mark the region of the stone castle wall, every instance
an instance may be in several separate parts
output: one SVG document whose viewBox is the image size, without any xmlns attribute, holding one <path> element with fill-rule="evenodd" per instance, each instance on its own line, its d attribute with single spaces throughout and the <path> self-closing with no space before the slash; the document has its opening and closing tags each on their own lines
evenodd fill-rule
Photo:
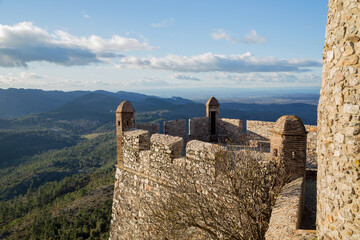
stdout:
<svg viewBox="0 0 360 240">
<path fill-rule="evenodd" d="M 321 93 L 318 108 L 318 172 L 317 189 L 318 193 L 317 212 L 317 233 L 319 239 L 360 239 L 360 93 L 359 74 L 360 38 L 360 2 L 356 0 L 330 0 L 325 41 L 323 74 L 321 84 Z"/>
<path fill-rule="evenodd" d="M 269 141 L 270 139 L 271 134 L 270 134 L 269 130 L 273 128 L 276 122 L 262 121 L 247 120 L 246 123 L 246 127 L 247 131 L 246 132 L 250 139 L 258 140 Z"/>
<path fill-rule="evenodd" d="M 220 142 L 224 142 L 228 141 L 229 142 L 234 142 L 238 143 L 243 141 L 243 121 L 239 119 L 238 119 L 221 118 L 217 120 L 217 134 L 220 141 Z"/>
<path fill-rule="evenodd" d="M 199 118 L 195 118 L 189 119 L 189 139 L 195 140 L 193 139 L 195 139 L 203 141 L 210 141 L 209 121 L 210 120 L 206 117 L 197 117 Z"/>
<path fill-rule="evenodd" d="M 304 177 L 300 177 L 288 183 L 284 186 L 279 194 L 275 205 L 272 211 L 268 229 L 265 236 L 266 240 L 277 240 L 281 239 L 294 240 L 303 240 L 307 239 L 311 240 L 316 239 L 316 232 L 313 230 L 307 230 L 299 229 L 301 221 L 301 217 L 303 214 L 303 205 L 304 193 L 305 189 L 304 184 L 305 184 Z"/>
<path fill-rule="evenodd" d="M 173 136 L 177 136 L 182 137 L 185 141 L 187 140 L 186 125 L 186 120 L 184 119 L 179 119 L 177 120 L 173 120 L 164 122 L 164 134 L 167 134 Z"/>
<path fill-rule="evenodd" d="M 270 131 L 274 126 L 276 122 L 247 120 L 246 125 L 246 135 L 243 131 L 243 121 L 239 119 L 235 119 L 219 118 L 217 121 L 217 133 L 219 142 L 226 143 L 234 143 L 247 144 L 260 150 L 266 152 L 270 151 L 270 139 L 271 135 Z M 209 119 L 207 117 L 189 118 L 189 134 L 186 133 L 186 119 L 173 120 L 164 122 L 164 133 L 173 136 L 181 136 L 184 140 L 184 147 L 189 140 L 198 140 L 207 142 L 210 141 L 209 124 Z M 313 125 L 304 125 L 307 132 L 307 153 L 306 167 L 314 169 L 317 168 L 317 155 L 316 151 L 317 143 L 317 126 Z M 136 128 L 139 129 L 148 130 L 150 134 L 159 133 L 159 123 L 136 123 Z"/>
<path fill-rule="evenodd" d="M 217 151 L 223 151 L 224 148 L 214 144 L 193 140 L 187 143 L 186 152 L 186 156 L 182 155 L 183 151 L 183 138 L 160 134 L 155 134 L 150 136 L 149 132 L 144 130 L 132 130 L 123 133 L 123 165 L 117 165 L 116 174 L 116 178 L 112 211 L 112 217 L 110 235 L 110 239 L 146 239 L 151 232 L 151 226 L 147 226 L 144 220 L 145 212 L 149 206 L 143 203 L 154 202 L 166 197 L 166 182 L 169 178 L 167 169 L 172 168 L 176 169 L 182 164 L 186 164 L 190 166 L 195 173 L 199 176 L 199 181 L 203 183 L 214 178 L 215 174 L 215 157 Z M 155 200 L 152 196 L 158 196 Z M 201 184 L 205 186 L 209 184 Z"/>
<path fill-rule="evenodd" d="M 309 168 L 313 169 L 317 168 L 317 151 L 316 153 L 317 145 L 317 126 L 313 125 L 304 125 L 306 129 L 307 133 L 307 156 L 306 167 Z"/>
<path fill-rule="evenodd" d="M 118 164 L 117 164 L 111 227 L 110 234 L 110 239 L 147 239 L 152 237 L 151 228 L 145 218 L 150 204 L 164 200 L 168 195 L 168 187 L 171 171 L 178 171 L 180 166 L 190 167 L 190 171 L 199 176 L 199 186 L 205 190 L 210 187 L 215 176 L 215 160 L 216 152 L 228 150 L 237 150 L 247 148 L 246 140 L 267 143 L 270 150 L 269 139 L 277 139 L 269 131 L 278 125 L 273 122 L 251 121 L 247 126 L 255 133 L 245 136 L 243 132 L 243 120 L 236 119 L 216 118 L 216 131 L 210 130 L 214 122 L 207 117 L 189 119 L 189 135 L 186 134 L 186 120 L 180 120 L 168 121 L 164 123 L 164 134 L 159 134 L 159 124 L 149 123 L 135 123 L 133 117 L 135 111 L 129 102 L 124 102 L 118 107 L 117 116 Z M 289 159 L 298 156 L 298 151 L 305 152 L 306 141 L 312 143 L 316 137 L 315 126 L 307 126 L 307 132 L 311 129 L 313 133 L 311 138 L 305 139 L 306 132 L 300 119 L 299 121 L 302 131 L 300 135 L 304 136 L 301 141 L 304 148 L 300 149 L 298 140 L 284 132 L 287 141 L 279 140 L 279 155 Z M 270 160 L 274 157 L 266 151 L 262 153 L 263 159 Z M 225 146 L 206 142 L 210 140 L 217 141 L 221 144 L 231 143 Z M 294 116 L 285 116 L 284 119 L 299 119 Z M 256 148 L 255 151 L 263 151 L 263 148 Z M 209 106 L 208 113 L 212 112 Z M 286 149 L 287 145 L 291 150 Z M 218 105 L 215 110 L 219 110 Z M 294 127 L 290 127 L 292 132 Z"/>
</svg>

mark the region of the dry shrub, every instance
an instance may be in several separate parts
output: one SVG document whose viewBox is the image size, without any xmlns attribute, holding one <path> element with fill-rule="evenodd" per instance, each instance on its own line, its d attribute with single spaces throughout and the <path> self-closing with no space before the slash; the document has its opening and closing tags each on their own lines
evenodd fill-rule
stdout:
<svg viewBox="0 0 360 240">
<path fill-rule="evenodd" d="M 230 239 L 264 239 L 271 213 L 271 208 L 275 201 L 275 197 L 283 183 L 284 179 L 283 168 L 277 166 L 271 161 L 264 161 L 259 153 L 246 150 L 239 151 L 224 151 L 217 153 L 215 163 L 215 171 L 209 171 L 201 174 L 198 170 L 198 165 L 189 161 L 176 168 L 166 169 L 170 172 L 168 183 L 162 192 L 150 192 L 142 204 L 146 223 L 141 226 L 146 226 L 148 233 L 147 239 L 219 239 L 223 240 Z"/>
</svg>

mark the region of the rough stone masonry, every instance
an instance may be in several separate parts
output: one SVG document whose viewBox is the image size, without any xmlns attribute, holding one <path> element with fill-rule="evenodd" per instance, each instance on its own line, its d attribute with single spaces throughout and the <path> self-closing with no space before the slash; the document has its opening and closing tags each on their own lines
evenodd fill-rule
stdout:
<svg viewBox="0 0 360 240">
<path fill-rule="evenodd" d="M 360 100 L 359 67 L 360 41 L 360 0 L 330 0 L 325 41 L 323 74 L 321 84 L 321 94 L 318 109 L 318 169 L 317 190 L 318 194 L 317 213 L 317 234 L 319 239 L 360 239 Z"/>
</svg>

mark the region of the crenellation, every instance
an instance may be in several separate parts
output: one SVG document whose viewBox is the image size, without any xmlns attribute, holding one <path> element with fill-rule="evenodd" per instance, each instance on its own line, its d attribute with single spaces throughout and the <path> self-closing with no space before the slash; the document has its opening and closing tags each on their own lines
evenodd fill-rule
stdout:
<svg viewBox="0 0 360 240">
<path fill-rule="evenodd" d="M 167 134 L 173 136 L 178 136 L 183 138 L 186 143 L 187 136 L 186 129 L 186 120 L 184 119 L 177 119 L 179 120 L 165 121 L 164 124 L 164 134 Z"/>
<path fill-rule="evenodd" d="M 186 157 L 193 160 L 198 161 L 209 161 L 214 163 L 217 155 L 218 154 L 225 151 L 225 147 L 221 146 L 217 144 L 205 142 L 197 140 L 193 140 L 189 142 L 188 143 L 186 147 Z"/>
<path fill-rule="evenodd" d="M 269 141 L 271 135 L 269 131 L 271 129 L 274 127 L 275 122 L 263 121 L 246 120 L 246 129 L 247 129 L 246 133 L 248 136 L 248 138 L 253 139 L 265 141 Z"/>
<path fill-rule="evenodd" d="M 182 156 L 183 148 L 183 139 L 180 137 L 166 135 L 160 134 L 153 134 L 150 139 L 150 148 L 155 155 L 165 155 L 170 159 L 172 159 L 177 158 Z"/>
<path fill-rule="evenodd" d="M 144 150 L 149 149 L 150 144 L 149 137 L 149 132 L 145 130 L 137 129 L 135 130 L 124 132 L 123 137 L 123 142 L 127 143 L 130 142 L 131 144 L 131 148 L 136 151 Z"/>
<path fill-rule="evenodd" d="M 135 126 L 136 129 L 141 129 L 149 131 L 150 135 L 152 134 L 159 133 L 160 131 L 160 124 L 158 123 L 146 122 L 142 122 L 144 123 L 136 123 Z"/>
<path fill-rule="evenodd" d="M 217 130 L 218 140 L 219 142 L 240 143 L 244 141 L 243 135 L 243 121 L 239 119 L 238 119 L 219 118 L 217 121 Z"/>
<path fill-rule="evenodd" d="M 206 117 L 197 117 L 199 118 L 195 118 L 189 119 L 189 139 L 192 140 L 197 140 L 206 141 L 206 142 L 210 141 L 209 123 L 209 119 Z"/>
<path fill-rule="evenodd" d="M 144 150 L 149 150 L 150 145 L 149 136 L 149 132 L 144 130 L 131 130 L 133 131 L 128 131 L 123 133 L 122 142 L 122 151 L 123 160 L 121 165 L 128 168 L 135 170 L 140 170 L 138 169 L 143 168 L 147 165 L 145 163 L 140 156 L 140 152 Z"/>
</svg>

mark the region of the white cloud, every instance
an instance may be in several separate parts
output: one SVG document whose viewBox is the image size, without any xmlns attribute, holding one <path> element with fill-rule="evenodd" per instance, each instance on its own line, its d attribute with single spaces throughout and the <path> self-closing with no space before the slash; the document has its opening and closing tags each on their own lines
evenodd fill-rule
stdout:
<svg viewBox="0 0 360 240">
<path fill-rule="evenodd" d="M 238 43 L 255 44 L 259 44 L 267 42 L 265 41 L 267 40 L 263 37 L 258 35 L 256 31 L 257 30 L 252 30 L 243 38 L 237 38 L 232 36 L 232 34 L 231 34 L 226 31 L 222 29 L 218 29 L 218 30 L 212 33 L 211 35 L 213 39 L 218 40 L 225 40 L 234 43 Z"/>
<path fill-rule="evenodd" d="M 153 25 L 151 26 L 157 28 L 161 27 L 165 27 L 171 25 L 175 20 L 172 18 L 168 19 L 165 19 L 157 23 L 150 24 Z"/>
<path fill-rule="evenodd" d="M 211 35 L 213 39 L 218 40 L 222 40 L 222 39 L 232 42 L 237 42 L 236 39 L 235 39 L 228 33 L 224 30 L 222 29 L 218 29 L 217 31 L 212 33 Z"/>
<path fill-rule="evenodd" d="M 252 31 L 245 36 L 245 40 L 247 43 L 251 43 L 258 44 L 265 43 L 266 41 L 267 40 L 263 37 L 258 35 L 256 31 L 254 30 L 250 30 Z"/>
<path fill-rule="evenodd" d="M 220 73 L 216 75 L 212 76 L 212 78 L 218 81 L 223 81 L 227 82 L 231 84 L 244 83 L 252 83 L 256 84 L 263 83 L 312 83 L 317 84 L 321 81 L 321 76 L 310 72 L 303 73 L 281 72 L 262 73 L 258 73 L 254 72 L 255 73 Z"/>
<path fill-rule="evenodd" d="M 43 77 L 35 73 L 29 72 L 22 72 L 18 74 L 9 73 L 5 74 L 4 75 L 0 74 L 0 82 L 6 84 L 11 84 L 17 82 L 23 83 L 25 81 L 23 80 L 35 79 L 39 79 L 43 78 Z"/>
<path fill-rule="evenodd" d="M 0 82 L 3 83 L 9 83 L 13 82 L 17 80 L 17 76 L 16 78 L 12 73 L 9 73 L 5 75 L 1 75 L 0 73 Z"/>
<path fill-rule="evenodd" d="M 83 11 L 81 12 L 83 16 L 83 17 L 87 19 L 91 17 L 85 12 Z"/>
<path fill-rule="evenodd" d="M 294 72 L 309 71 L 306 69 L 301 69 L 305 67 L 322 67 L 322 61 L 306 59 L 291 59 L 289 60 L 270 57 L 264 58 L 255 56 L 250 53 L 246 53 L 241 55 L 222 55 L 210 53 L 207 53 L 188 57 L 186 56 L 171 55 L 161 58 L 154 57 L 150 58 L 125 57 L 120 60 L 120 64 L 116 65 L 117 68 L 125 68 L 146 69 L 163 70 L 183 72 L 211 72 L 213 71 L 247 73 L 252 72 Z"/>
<path fill-rule="evenodd" d="M 197 81 L 201 81 L 200 79 L 191 75 L 187 75 L 176 73 L 174 74 L 173 75 L 172 73 L 171 78 L 175 79 L 184 80 Z"/>
<path fill-rule="evenodd" d="M 122 56 L 120 52 L 135 50 L 149 50 L 153 48 L 145 42 L 140 42 L 136 39 L 132 38 L 127 38 L 116 35 L 109 39 L 104 39 L 95 35 L 88 37 L 78 37 L 70 34 L 64 31 L 58 30 L 53 33 L 50 33 L 43 29 L 33 25 L 31 22 L 22 22 L 12 26 L 0 24 L 0 66 L 5 67 L 18 67 L 16 66 L 26 67 L 28 62 L 39 61 L 45 61 L 67 66 L 76 65 L 85 65 L 98 62 L 103 62 L 111 58 Z"/>
<path fill-rule="evenodd" d="M 20 75 L 21 78 L 26 79 L 38 79 L 43 77 L 35 73 L 29 72 L 21 72 Z"/>
<path fill-rule="evenodd" d="M 169 83 L 158 78 L 150 77 L 146 77 L 145 79 L 139 80 L 129 81 L 122 83 L 122 86 L 127 87 L 144 87 L 148 88 L 157 87 L 161 87 L 168 86 L 169 84 Z"/>
</svg>

